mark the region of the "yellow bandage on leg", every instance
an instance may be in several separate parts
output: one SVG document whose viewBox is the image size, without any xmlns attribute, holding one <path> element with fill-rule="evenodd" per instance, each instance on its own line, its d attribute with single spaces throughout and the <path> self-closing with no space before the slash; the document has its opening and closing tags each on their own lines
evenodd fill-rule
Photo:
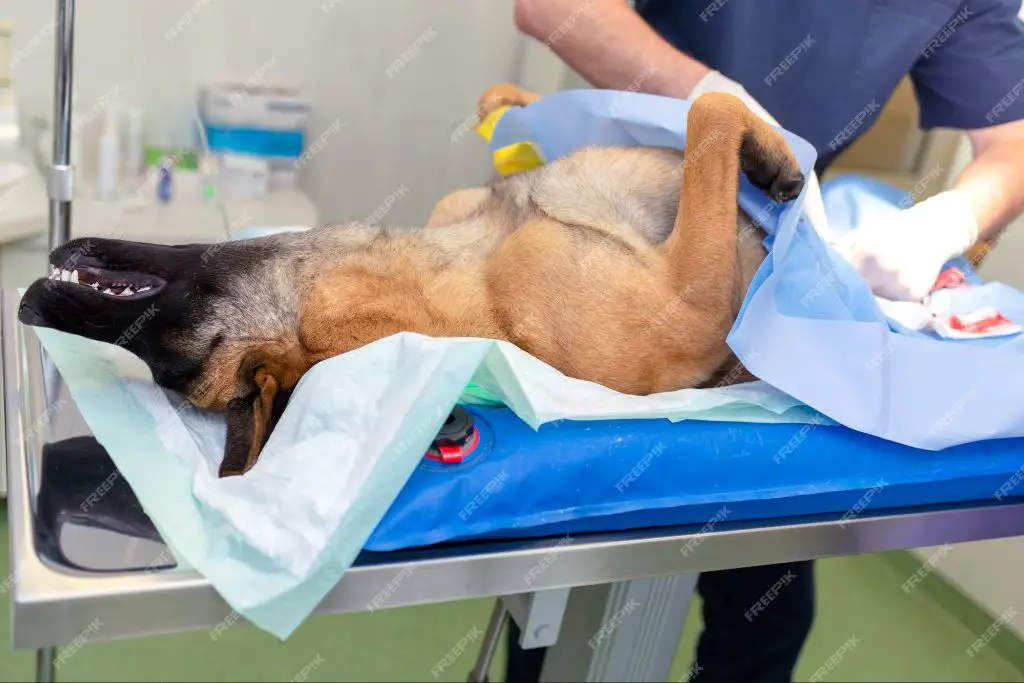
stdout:
<svg viewBox="0 0 1024 683">
<path fill-rule="evenodd" d="M 493 162 L 498 173 L 503 176 L 508 176 L 545 165 L 546 161 L 540 151 L 533 143 L 527 141 L 512 144 L 498 149 L 494 151 Z M 476 130 L 487 143 L 491 141 L 498 122 L 505 113 L 509 110 L 510 106 L 503 106 L 492 111 L 476 126 Z"/>
</svg>

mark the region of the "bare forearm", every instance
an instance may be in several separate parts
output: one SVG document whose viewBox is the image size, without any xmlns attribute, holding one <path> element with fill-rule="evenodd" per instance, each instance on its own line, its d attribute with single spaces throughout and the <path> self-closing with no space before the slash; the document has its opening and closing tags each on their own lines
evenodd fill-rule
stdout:
<svg viewBox="0 0 1024 683">
<path fill-rule="evenodd" d="M 970 136 L 976 156 L 955 183 L 955 188 L 967 195 L 979 225 L 978 241 L 992 240 L 1010 222 L 1024 210 L 1024 122 L 1018 122 L 997 128 L 972 132 Z"/>
<path fill-rule="evenodd" d="M 516 0 L 516 24 L 519 29 L 536 39 L 543 42 L 571 67 L 596 87 L 644 92 L 673 97 L 685 98 L 693 87 L 708 71 L 707 67 L 675 49 L 646 24 L 624 0 Z"/>
</svg>

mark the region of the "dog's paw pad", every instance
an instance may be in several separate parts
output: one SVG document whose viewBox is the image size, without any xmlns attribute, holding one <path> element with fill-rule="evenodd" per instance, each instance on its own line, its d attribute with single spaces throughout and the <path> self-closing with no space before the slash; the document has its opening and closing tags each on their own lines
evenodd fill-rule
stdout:
<svg viewBox="0 0 1024 683">
<path fill-rule="evenodd" d="M 753 185 L 764 192 L 775 202 L 787 202 L 797 197 L 803 188 L 806 180 L 783 137 L 776 131 L 765 125 L 758 126 L 745 137 L 741 149 L 741 168 Z"/>
</svg>

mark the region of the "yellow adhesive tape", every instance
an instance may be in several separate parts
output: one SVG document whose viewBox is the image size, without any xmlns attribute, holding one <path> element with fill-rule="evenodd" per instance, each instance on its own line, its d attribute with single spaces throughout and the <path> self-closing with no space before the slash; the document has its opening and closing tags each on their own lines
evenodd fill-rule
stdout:
<svg viewBox="0 0 1024 683">
<path fill-rule="evenodd" d="M 485 141 L 490 142 L 493 136 L 494 131 L 500 118 L 509 110 L 510 106 L 503 106 L 495 109 L 488 114 L 475 128 L 477 132 Z"/>
<path fill-rule="evenodd" d="M 530 142 L 519 142 L 494 151 L 494 164 L 497 171 L 504 177 L 543 166 L 545 161 L 540 151 Z"/>
<path fill-rule="evenodd" d="M 527 141 L 512 144 L 495 151 L 493 162 L 498 173 L 504 177 L 543 166 L 546 162 L 539 149 L 535 147 L 533 143 Z M 509 105 L 494 109 L 475 128 L 478 134 L 487 142 L 491 141 L 498 122 L 509 109 Z"/>
</svg>

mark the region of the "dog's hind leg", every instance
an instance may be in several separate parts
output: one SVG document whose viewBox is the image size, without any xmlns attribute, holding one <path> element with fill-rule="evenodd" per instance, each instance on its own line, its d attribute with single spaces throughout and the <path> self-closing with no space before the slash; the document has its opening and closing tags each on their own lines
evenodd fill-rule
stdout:
<svg viewBox="0 0 1024 683">
<path fill-rule="evenodd" d="M 480 120 L 484 119 L 493 111 L 502 106 L 526 106 L 540 99 L 539 95 L 523 89 L 516 85 L 508 83 L 494 85 L 482 94 L 478 101 L 478 115 Z"/>
<path fill-rule="evenodd" d="M 680 205 L 672 232 L 662 246 L 675 296 L 672 302 L 680 350 L 693 363 L 709 374 L 717 369 L 727 351 L 724 340 L 736 317 L 742 296 L 742 286 L 737 245 L 739 173 L 744 172 L 753 184 L 777 201 L 787 201 L 797 197 L 805 180 L 783 136 L 754 115 L 739 99 L 724 93 L 707 93 L 694 101 L 689 111 Z"/>
<path fill-rule="evenodd" d="M 442 198 L 435 206 L 427 223 L 426 228 L 440 227 L 463 221 L 481 206 L 483 202 L 491 196 L 491 190 L 487 188 L 469 188 L 455 191 Z"/>
</svg>

